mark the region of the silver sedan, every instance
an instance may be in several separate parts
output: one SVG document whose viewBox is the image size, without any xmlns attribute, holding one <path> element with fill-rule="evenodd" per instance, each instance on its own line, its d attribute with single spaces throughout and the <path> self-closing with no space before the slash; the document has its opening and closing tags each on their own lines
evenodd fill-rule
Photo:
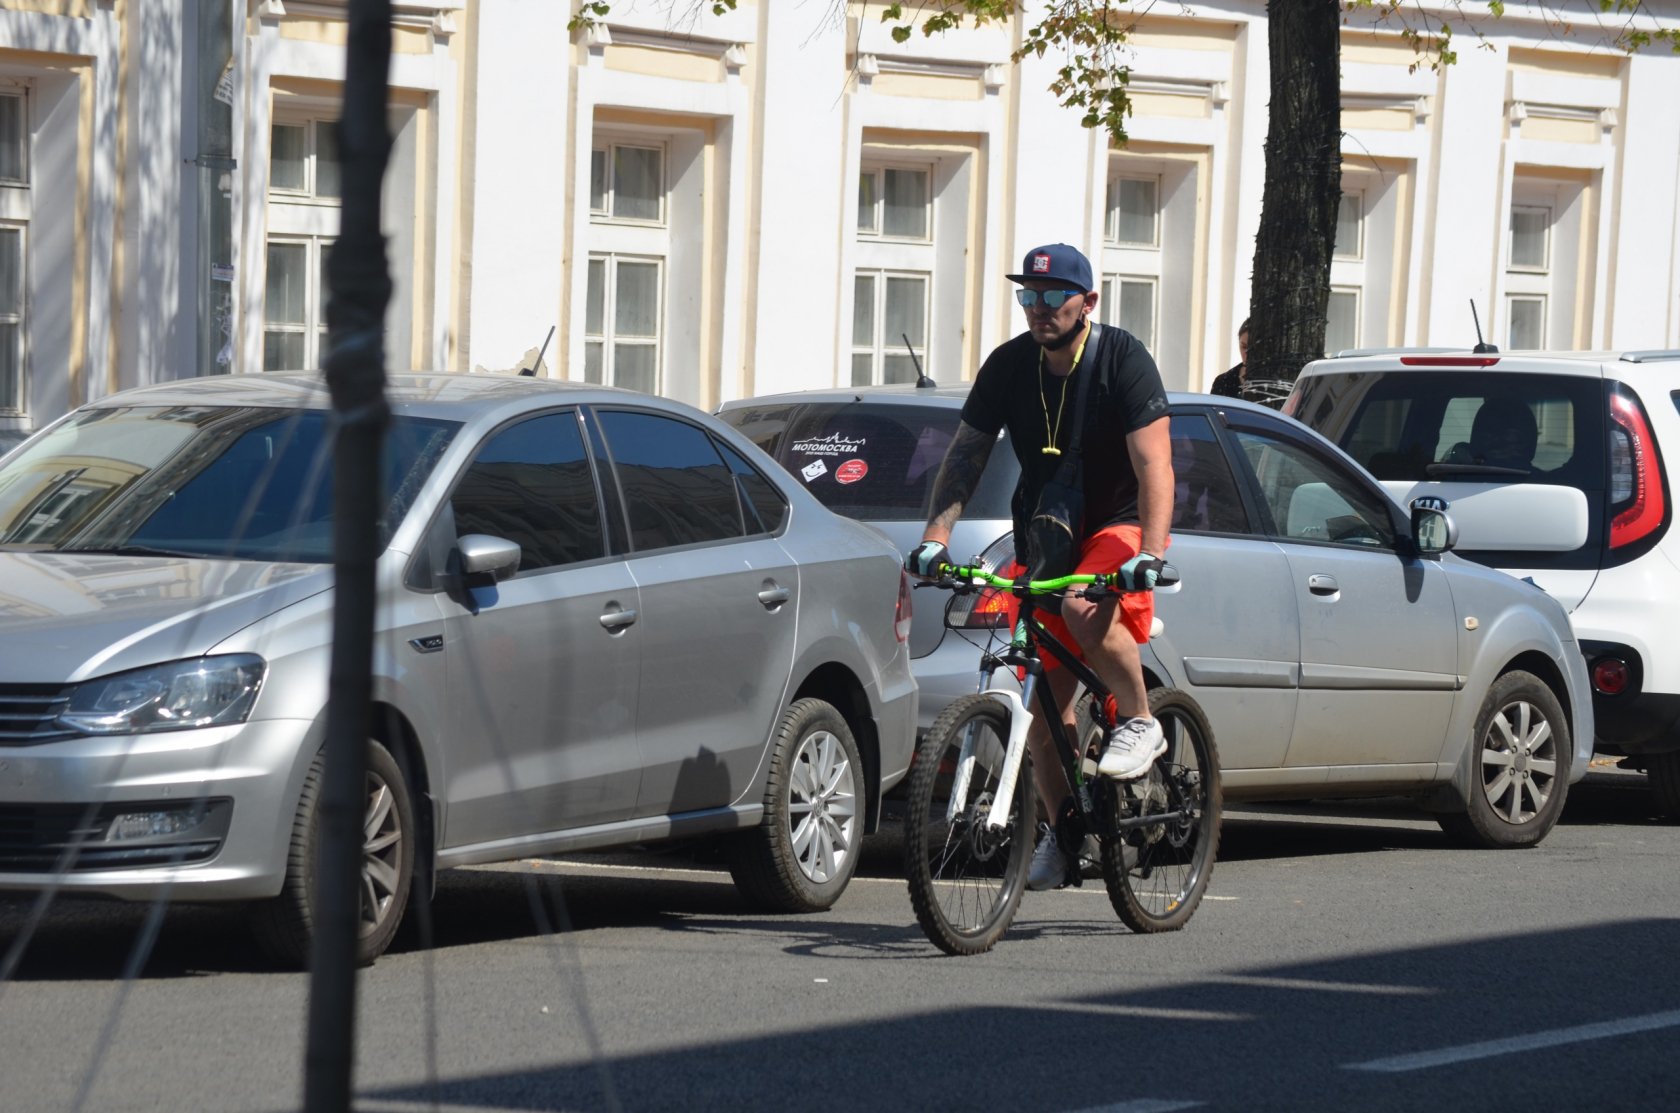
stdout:
<svg viewBox="0 0 1680 1113">
<path fill-rule="evenodd" d="M 918 704 L 908 653 L 909 596 L 896 549 L 875 531 L 833 515 L 733 429 L 687 406 L 643 395 L 512 376 L 395 376 L 384 461 L 374 686 L 363 874 L 363 960 L 387 947 L 413 891 L 427 893 L 436 869 L 580 849 L 724 836 L 737 885 L 756 903 L 792 911 L 828 908 L 848 885 L 863 835 L 878 822 L 881 795 L 907 771 Z M 309 948 L 330 647 L 332 422 L 322 381 L 309 375 L 189 380 L 118 394 L 81 408 L 0 460 L 0 888 L 252 903 L 260 938 L 282 961 L 303 962 Z"/>
</svg>

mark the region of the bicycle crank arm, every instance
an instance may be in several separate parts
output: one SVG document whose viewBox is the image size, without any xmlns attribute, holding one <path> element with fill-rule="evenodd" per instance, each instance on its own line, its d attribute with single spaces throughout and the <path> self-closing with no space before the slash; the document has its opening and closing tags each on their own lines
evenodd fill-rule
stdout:
<svg viewBox="0 0 1680 1113">
<path fill-rule="evenodd" d="M 1189 821 L 1195 818 L 1193 813 L 1185 810 L 1179 810 L 1170 812 L 1151 813 L 1147 815 L 1126 818 L 1115 820 L 1112 825 L 1117 831 L 1156 826 L 1169 821 Z"/>
<path fill-rule="evenodd" d="M 1010 821 L 1010 808 L 1022 763 L 1031 716 L 1023 700 L 1024 696 L 1030 697 L 1033 679 L 1029 676 L 1023 693 L 1000 689 L 991 689 L 984 693 L 1005 703 L 1010 709 L 1009 716 L 1010 730 L 1003 768 L 1000 773 L 999 783 L 987 817 L 987 825 L 994 831 L 1003 829 Z"/>
</svg>

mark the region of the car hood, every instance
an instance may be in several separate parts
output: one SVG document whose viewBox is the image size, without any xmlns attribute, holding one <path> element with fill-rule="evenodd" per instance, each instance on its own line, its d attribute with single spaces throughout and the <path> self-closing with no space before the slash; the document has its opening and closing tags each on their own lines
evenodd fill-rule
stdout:
<svg viewBox="0 0 1680 1113">
<path fill-rule="evenodd" d="M 246 625 L 332 586 L 332 569 L 324 565 L 161 557 L 36 552 L 0 554 L 0 683 L 60 684 L 206 653 Z"/>
</svg>

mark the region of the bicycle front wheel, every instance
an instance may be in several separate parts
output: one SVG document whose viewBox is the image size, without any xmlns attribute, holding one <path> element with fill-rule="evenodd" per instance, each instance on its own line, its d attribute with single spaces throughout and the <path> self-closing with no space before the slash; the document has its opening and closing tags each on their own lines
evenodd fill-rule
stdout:
<svg viewBox="0 0 1680 1113">
<path fill-rule="evenodd" d="M 1189 694 L 1168 687 L 1149 692 L 1150 709 L 1164 732 L 1168 748 L 1143 777 L 1135 781 L 1105 783 L 1104 791 L 1114 793 L 1108 810 L 1115 826 L 1101 838 L 1103 875 L 1112 904 L 1121 920 L 1135 932 L 1150 933 L 1178 930 L 1190 920 L 1207 886 L 1216 856 L 1220 833 L 1222 798 L 1217 752 L 1212 730 L 1202 709 Z"/>
<path fill-rule="evenodd" d="M 909 890 L 918 921 L 932 942 L 949 954 L 973 954 L 989 950 L 1006 930 L 1021 900 L 1032 851 L 1035 803 L 1030 753 L 1023 753 L 1010 804 L 1009 820 L 1000 828 L 990 827 L 988 818 L 999 791 L 1008 740 L 1009 710 L 995 699 L 979 694 L 956 701 L 939 717 L 918 748 L 909 778 L 904 851 Z"/>
</svg>

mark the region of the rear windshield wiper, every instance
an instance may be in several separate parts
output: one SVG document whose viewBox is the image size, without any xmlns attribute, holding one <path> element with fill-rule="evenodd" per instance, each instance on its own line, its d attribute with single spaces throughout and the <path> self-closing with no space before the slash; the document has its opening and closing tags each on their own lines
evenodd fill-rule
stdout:
<svg viewBox="0 0 1680 1113">
<path fill-rule="evenodd" d="M 1447 476 L 1488 476 L 1529 478 L 1531 474 L 1530 469 L 1487 464 L 1437 462 L 1426 465 L 1423 471 L 1431 478 L 1439 478 Z"/>
</svg>

